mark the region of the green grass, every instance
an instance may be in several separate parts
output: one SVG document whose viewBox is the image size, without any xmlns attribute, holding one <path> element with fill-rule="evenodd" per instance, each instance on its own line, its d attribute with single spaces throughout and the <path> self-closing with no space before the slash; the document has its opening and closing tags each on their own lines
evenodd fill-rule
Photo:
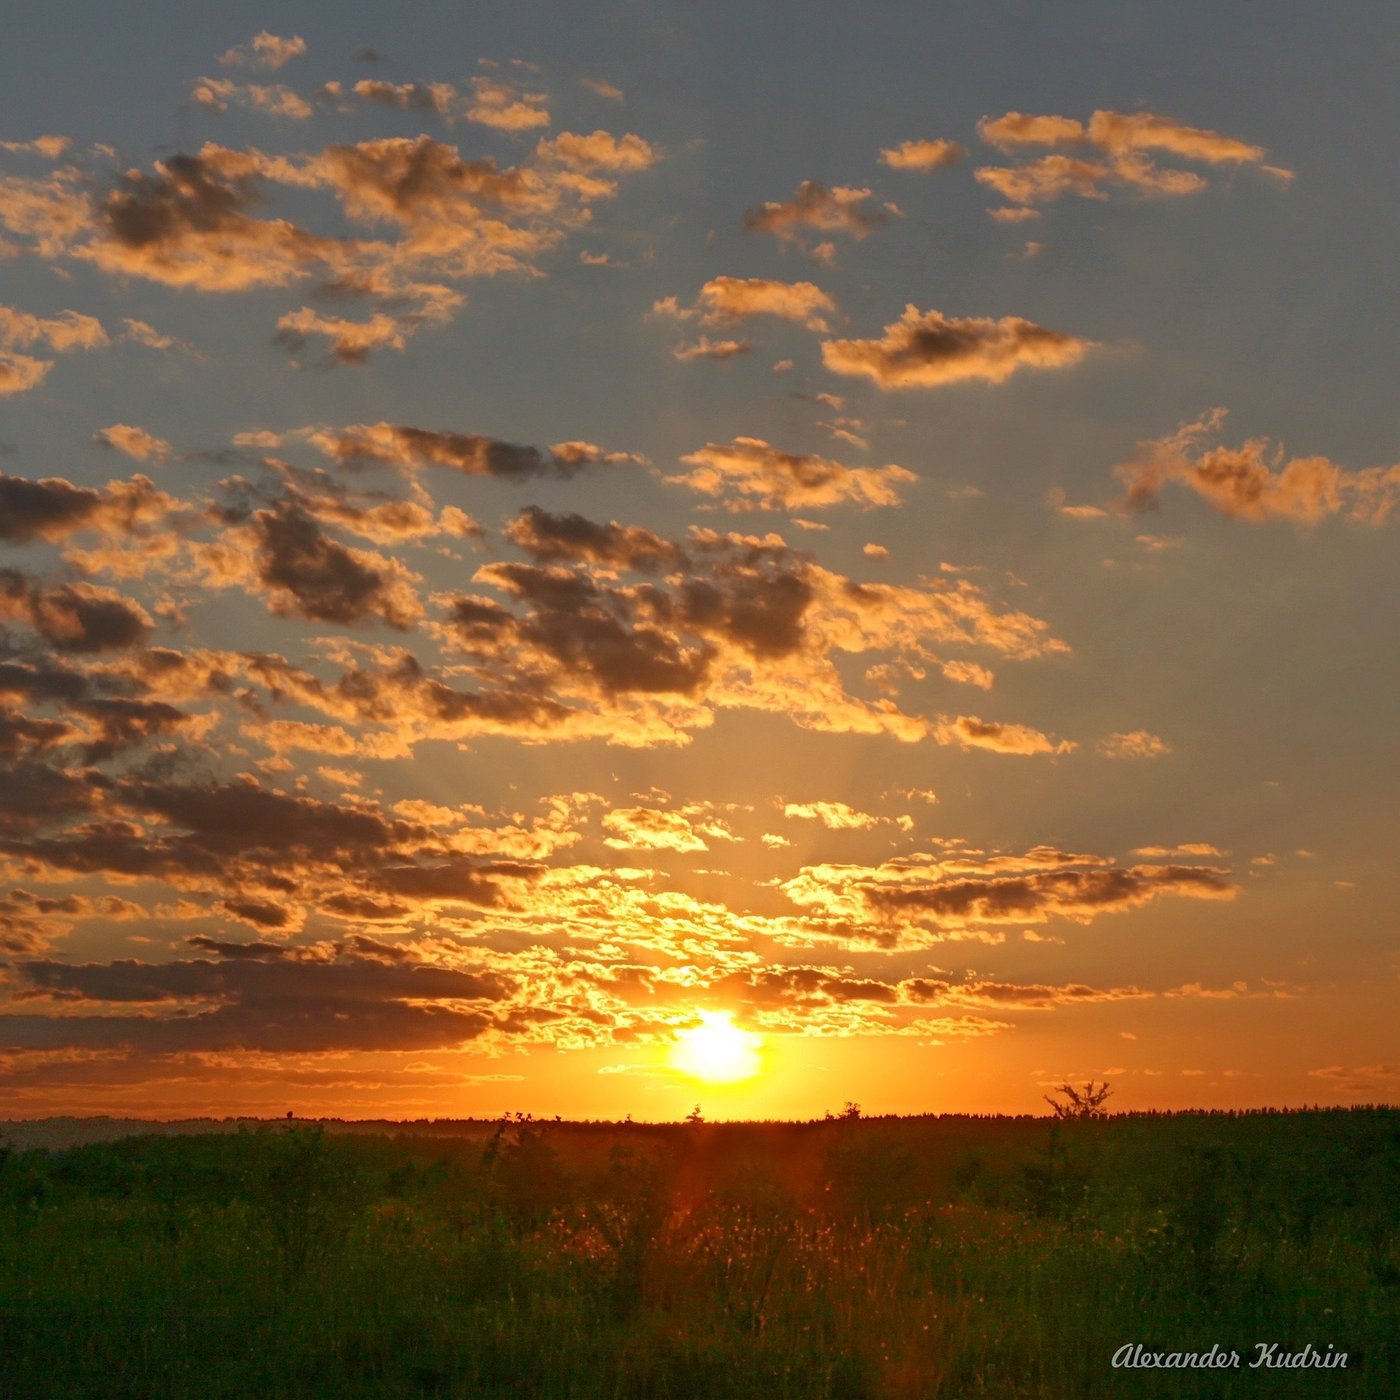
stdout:
<svg viewBox="0 0 1400 1400">
<path fill-rule="evenodd" d="M 1399 1395 L 1400 1112 L 1378 1109 L 1293 1114 L 1129 1116 L 1061 1125 L 1030 1119 L 925 1118 L 788 1125 L 503 1125 L 493 1134 L 372 1137 L 300 1127 L 202 1136 L 133 1138 L 55 1153 L 12 1152 L 0 1169 L 0 1394 L 9 1397 L 499 1396 L 504 1397 L 1048 1397 L 1258 1397 Z M 1248 1362 L 1260 1341 L 1349 1352 L 1346 1370 L 1115 1371 L 1112 1353 L 1137 1340 L 1152 1350 L 1237 1349 Z"/>
</svg>

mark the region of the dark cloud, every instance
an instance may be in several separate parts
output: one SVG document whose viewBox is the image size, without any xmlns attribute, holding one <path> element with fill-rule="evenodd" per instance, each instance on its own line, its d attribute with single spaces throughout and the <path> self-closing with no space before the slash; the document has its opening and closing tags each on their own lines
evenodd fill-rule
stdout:
<svg viewBox="0 0 1400 1400">
<path fill-rule="evenodd" d="M 445 467 L 470 476 L 488 476 L 514 480 L 545 476 L 569 477 L 588 466 L 639 461 L 632 454 L 608 453 L 588 443 L 568 442 L 546 449 L 509 443 L 481 435 L 431 430 L 384 422 L 351 426 L 339 431 L 315 430 L 310 439 L 328 456 L 343 465 L 385 464 L 407 471 L 427 466 Z"/>
<path fill-rule="evenodd" d="M 289 950 L 285 953 L 152 963 L 127 960 L 103 964 L 72 964 L 38 959 L 18 964 L 15 971 L 35 991 L 66 1000 L 93 1002 L 166 1002 L 215 997 L 272 1000 L 320 995 L 340 1001 L 475 999 L 500 997 L 505 985 L 500 976 L 414 962 L 388 963 L 379 958 L 298 956 Z"/>
<path fill-rule="evenodd" d="M 63 652 L 88 653 L 138 646 L 153 630 L 154 623 L 143 607 L 111 589 L 80 583 L 44 587 L 16 569 L 0 569 L 0 618 L 25 622 L 56 649 Z"/>
<path fill-rule="evenodd" d="M 290 282 L 335 251 L 329 240 L 319 239 L 283 219 L 258 219 L 249 212 L 262 201 L 256 184 L 261 164 L 255 157 L 208 146 L 198 155 L 178 154 L 156 163 L 153 173 L 126 173 L 100 206 L 95 239 L 80 251 L 107 271 L 211 291 L 229 291 Z"/>
<path fill-rule="evenodd" d="M 258 579 L 270 592 L 273 611 L 347 626 L 377 619 L 403 631 L 410 628 L 421 610 L 401 566 L 372 552 L 349 548 L 330 538 L 313 515 L 291 501 L 253 513 L 248 526 L 257 550 Z"/>
<path fill-rule="evenodd" d="M 1142 904 L 1164 893 L 1182 893 L 1203 896 L 1227 896 L 1234 892 L 1225 872 L 1203 867 L 1171 866 L 1139 866 L 1126 869 L 1062 870 L 1017 877 L 901 884 L 896 881 L 869 886 L 863 893 L 872 907 L 884 913 L 903 913 L 962 921 L 1001 922 L 1042 919 L 1050 916 L 1091 917 L 1100 912 Z"/>
<path fill-rule="evenodd" d="M 171 497 L 157 490 L 148 478 L 138 475 L 128 482 L 114 481 L 101 490 L 77 486 L 61 478 L 30 479 L 0 474 L 0 540 L 22 544 L 35 540 L 58 541 L 79 530 L 93 529 L 108 533 L 128 532 L 158 522 L 175 504 Z"/>
<path fill-rule="evenodd" d="M 74 736 L 73 727 L 61 720 L 30 718 L 7 707 L 0 707 L 0 755 L 9 760 L 63 743 Z"/>
<path fill-rule="evenodd" d="M 496 974 L 466 971 L 414 961 L 341 954 L 331 958 L 274 953 L 268 945 L 235 947 L 206 940 L 222 957 L 155 964 L 133 961 L 76 965 L 44 960 L 25 961 L 16 969 L 31 995 L 44 995 L 76 1006 L 138 1003 L 173 1008 L 163 1014 L 67 1014 L 59 1018 L 36 1015 L 0 1015 L 0 1045 L 23 1048 L 124 1047 L 153 1051 L 242 1049 L 309 1053 L 333 1050 L 409 1050 L 447 1047 L 474 1039 L 495 1023 L 490 1007 L 507 993 L 510 984 Z"/>
<path fill-rule="evenodd" d="M 735 997 L 749 1005 L 759 1007 L 816 1005 L 821 1003 L 854 1001 L 893 1005 L 901 999 L 899 985 L 878 979 L 864 978 L 823 968 L 796 966 L 772 966 L 749 972 L 735 972 L 711 985 L 710 990 L 724 999 Z M 924 987 L 946 989 L 947 983 L 922 983 Z M 920 999 L 931 1000 L 937 998 L 935 993 Z"/>
<path fill-rule="evenodd" d="M 221 907 L 234 917 L 257 928 L 283 930 L 297 927 L 301 922 L 296 911 L 283 905 L 263 900 L 233 898 L 222 901 Z"/>
<path fill-rule="evenodd" d="M 139 746 L 151 739 L 173 735 L 190 723 L 190 715 L 162 701 L 121 697 L 94 697 L 74 707 L 75 714 L 90 722 L 81 751 L 83 761 L 90 764 L 100 763 L 125 750 Z"/>
<path fill-rule="evenodd" d="M 57 539 L 80 528 L 92 519 L 103 503 L 100 493 L 89 488 L 81 488 L 61 479 L 30 480 L 0 474 L 0 538 L 15 543 L 23 543 L 36 538 Z"/>
<path fill-rule="evenodd" d="M 576 513 L 555 514 L 530 505 L 506 527 L 505 536 L 542 564 L 585 562 L 645 572 L 668 569 L 684 562 L 684 552 L 672 541 L 642 527 L 620 525 L 615 520 L 604 524 L 592 521 Z"/>
<path fill-rule="evenodd" d="M 70 772 L 47 763 L 23 761 L 0 769 L 0 832 L 26 832 L 90 812 L 100 804 L 105 780 L 91 771 Z M 0 840 L 0 852 L 7 848 Z M 20 853 L 12 844 L 8 849 Z"/>
<path fill-rule="evenodd" d="M 942 937 L 979 936 L 980 931 L 1011 923 L 1038 923 L 1061 918 L 1087 923 L 1103 914 L 1135 908 L 1167 895 L 1212 899 L 1231 899 L 1237 892 L 1227 870 L 1209 866 L 1141 864 L 1122 868 L 1101 857 L 1036 848 L 1019 857 L 947 852 L 938 857 L 910 856 L 877 866 L 843 865 L 810 866 L 781 886 L 797 905 L 850 923 L 854 933 L 862 916 L 873 920 L 861 936 L 870 941 L 889 944 L 899 941 L 901 930 L 917 943 L 917 925 Z"/>
<path fill-rule="evenodd" d="M 529 609 L 521 618 L 489 600 L 466 597 L 453 600 L 447 621 L 465 650 L 487 658 L 519 657 L 526 669 L 537 663 L 556 675 L 572 675 L 591 682 L 607 695 L 622 692 L 674 692 L 693 695 L 706 677 L 713 651 L 704 645 L 688 645 L 676 635 L 646 618 L 642 603 L 631 590 L 601 584 L 577 572 L 555 567 L 500 563 L 483 572 L 490 581 Z"/>
<path fill-rule="evenodd" d="M 159 816 L 171 826 L 190 833 L 195 845 L 212 854 L 232 855 L 257 852 L 310 855 L 319 861 L 352 862 L 373 851 L 392 850 L 404 842 L 427 835 L 419 826 L 385 818 L 377 809 L 350 807 L 282 793 L 262 786 L 252 780 L 195 784 L 161 783 L 134 778 L 122 785 L 122 802 L 130 808 Z"/>
<path fill-rule="evenodd" d="M 1022 984 L 988 981 L 974 981 L 951 988 L 950 998 L 964 1004 L 986 1007 L 1007 1008 L 1048 1009 L 1058 1006 L 1147 998 L 1154 994 L 1134 987 L 1118 988 L 1099 988 L 1083 984 Z"/>
</svg>

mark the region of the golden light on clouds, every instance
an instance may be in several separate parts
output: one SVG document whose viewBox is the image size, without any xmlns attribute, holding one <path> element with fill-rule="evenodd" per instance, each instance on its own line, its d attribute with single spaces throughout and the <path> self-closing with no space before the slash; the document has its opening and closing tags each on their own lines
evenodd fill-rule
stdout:
<svg viewBox="0 0 1400 1400">
<path fill-rule="evenodd" d="M 959 7 L 895 6 L 884 29 L 850 6 L 808 35 L 816 67 L 767 70 L 715 7 L 698 7 L 679 64 L 651 6 L 621 49 L 595 6 L 566 7 L 543 29 L 503 7 L 496 54 L 467 52 L 446 16 L 385 33 L 326 5 L 275 35 L 211 0 L 219 41 L 116 32 L 92 66 L 59 0 L 10 31 L 0 162 L 0 1063 L 22 1112 L 272 1108 L 666 1117 L 703 1082 L 747 1111 L 806 1117 L 852 1097 L 872 1111 L 1039 1109 L 1042 1079 L 1114 1077 L 1124 1108 L 1174 1103 L 1162 1077 L 1219 1063 L 1189 1091 L 1212 1104 L 1346 1097 L 1390 1056 L 1376 1014 L 1399 891 L 1381 775 L 1393 768 L 1400 485 L 1389 336 L 1366 251 L 1389 249 L 1395 214 L 1377 180 L 1399 130 L 1316 66 L 1288 120 L 1242 53 L 1213 93 L 1108 37 L 1068 43 L 1050 102 L 1036 45 Z M 591 1073 L 630 1050 L 637 1074 Z"/>
</svg>

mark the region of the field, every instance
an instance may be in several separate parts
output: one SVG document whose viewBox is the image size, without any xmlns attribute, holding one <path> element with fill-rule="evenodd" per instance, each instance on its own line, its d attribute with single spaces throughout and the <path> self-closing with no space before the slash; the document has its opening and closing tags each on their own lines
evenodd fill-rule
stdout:
<svg viewBox="0 0 1400 1400">
<path fill-rule="evenodd" d="M 1063 1122 L 1031 1118 L 863 1118 L 852 1105 L 845 1114 L 810 1124 L 730 1124 L 425 1123 L 368 1133 L 348 1124 L 270 1124 L 230 1131 L 136 1136 L 51 1150 L 13 1145 L 0 1165 L 0 1393 L 7 1397 L 697 1397 L 1049 1397 L 1400 1396 L 1400 1110 L 1237 1114 L 1121 1115 Z M 1114 1368 L 1114 1352 L 1134 1342 L 1153 1352 L 1238 1351 L 1240 1367 L 1218 1371 Z M 1347 1357 L 1346 1368 L 1250 1367 L 1262 1343 Z"/>
</svg>

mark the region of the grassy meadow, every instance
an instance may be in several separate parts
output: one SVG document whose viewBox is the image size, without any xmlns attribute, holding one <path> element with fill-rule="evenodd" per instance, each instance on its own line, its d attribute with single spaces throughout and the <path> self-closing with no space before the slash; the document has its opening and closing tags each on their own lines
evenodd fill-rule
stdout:
<svg viewBox="0 0 1400 1400">
<path fill-rule="evenodd" d="M 1067 1121 L 986 1117 L 862 1118 L 852 1105 L 846 1114 L 808 1124 L 738 1124 L 420 1123 L 370 1135 L 351 1124 L 280 1124 L 178 1136 L 150 1134 L 50 1151 L 10 1147 L 0 1165 L 0 1392 L 4 1397 L 674 1397 L 832 1397 L 1259 1397 L 1400 1395 L 1400 1110 L 1106 1116 Z M 1113 1368 L 1114 1352 L 1137 1341 L 1150 1351 L 1238 1350 L 1243 1365 L 1228 1371 Z M 1346 1369 L 1249 1368 L 1260 1342 L 1348 1353 Z"/>
</svg>

